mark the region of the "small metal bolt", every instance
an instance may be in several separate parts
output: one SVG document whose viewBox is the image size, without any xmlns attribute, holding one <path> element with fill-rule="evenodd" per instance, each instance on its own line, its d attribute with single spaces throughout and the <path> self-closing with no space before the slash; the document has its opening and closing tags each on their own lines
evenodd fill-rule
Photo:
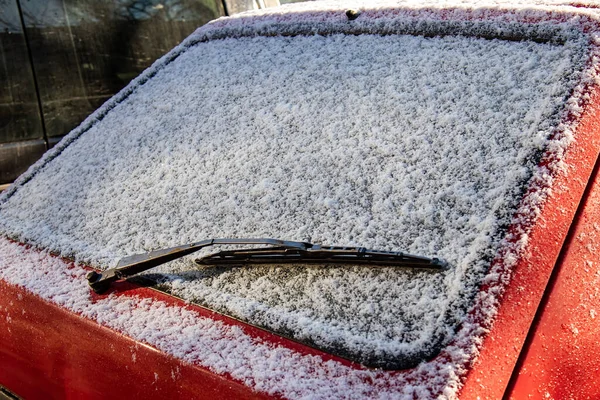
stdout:
<svg viewBox="0 0 600 400">
<path fill-rule="evenodd" d="M 86 278 L 88 281 L 88 283 L 92 290 L 97 293 L 100 294 L 108 290 L 111 281 L 101 280 L 103 275 L 95 271 L 91 271 L 86 274 Z"/>
<path fill-rule="evenodd" d="M 350 9 L 345 12 L 347 13 L 345 13 L 348 19 L 349 20 L 353 20 L 357 19 L 360 13 L 356 10 Z"/>
<path fill-rule="evenodd" d="M 96 281 L 100 276 L 101 275 L 97 272 L 95 271 L 91 271 L 86 274 L 86 279 L 91 283 Z"/>
</svg>

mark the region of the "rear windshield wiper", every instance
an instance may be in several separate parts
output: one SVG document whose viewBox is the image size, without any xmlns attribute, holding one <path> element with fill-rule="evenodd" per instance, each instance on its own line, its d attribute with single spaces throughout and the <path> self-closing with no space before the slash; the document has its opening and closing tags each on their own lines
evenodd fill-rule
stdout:
<svg viewBox="0 0 600 400">
<path fill-rule="evenodd" d="M 269 247 L 252 248 L 221 251 L 196 260 L 196 263 L 204 265 L 239 264 L 305 263 L 341 263 L 379 265 L 426 269 L 441 270 L 446 268 L 447 263 L 440 259 L 417 256 L 399 252 L 372 250 L 361 247 L 326 246 L 304 242 L 287 241 L 278 239 L 262 238 L 239 239 L 226 238 L 222 239 L 209 239 L 185 245 L 130 256 L 120 259 L 116 267 L 102 272 L 91 271 L 87 275 L 88 284 L 97 293 L 105 292 L 113 281 L 126 278 L 192 253 L 206 247 L 217 245 L 265 245 Z"/>
</svg>

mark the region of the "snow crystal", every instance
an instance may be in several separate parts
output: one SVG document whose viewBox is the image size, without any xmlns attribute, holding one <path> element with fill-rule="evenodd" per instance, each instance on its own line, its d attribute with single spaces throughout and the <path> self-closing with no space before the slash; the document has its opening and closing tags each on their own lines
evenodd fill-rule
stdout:
<svg viewBox="0 0 600 400">
<path fill-rule="evenodd" d="M 7 236 L 104 269 L 114 265 L 121 256 L 213 237 L 269 237 L 394 250 L 444 258 L 452 266 L 442 274 L 360 266 L 261 266 L 199 269 L 190 257 L 161 267 L 155 277 L 164 289 L 184 298 L 371 365 L 395 368 L 412 365 L 443 351 L 447 358 L 419 364 L 401 384 L 392 373 L 355 369 L 256 342 L 241 331 L 232 336 L 222 324 L 196 316 L 190 311 L 156 302 L 109 297 L 92 304 L 80 269 L 66 271 L 61 259 L 31 252 L 4 240 L 0 241 L 0 277 L 179 357 L 231 376 L 261 391 L 292 397 L 430 397 L 435 393 L 456 394 L 462 370 L 483 330 L 466 317 L 480 284 L 505 281 L 503 273 L 486 274 L 528 186 L 533 188 L 523 206 L 525 220 L 534 219 L 558 164 L 537 168 L 542 151 L 549 151 L 558 163 L 571 138 L 570 127 L 558 121 L 580 110 L 582 89 L 594 74 L 581 72 L 589 39 L 575 23 L 520 24 L 523 15 L 544 20 L 552 8 L 529 6 L 510 12 L 455 4 L 454 21 L 435 7 L 423 8 L 407 1 L 396 11 L 388 6 L 360 4 L 360 17 L 350 26 L 343 13 L 348 3 L 328 3 L 304 4 L 219 20 L 194 34 L 83 123 L 0 198 L 0 231 Z M 236 351 L 221 355 L 213 341 L 229 340 Z M 168 325 L 188 334 L 184 339 L 157 333 Z M 36 282 L 34 277 L 49 270 L 56 274 L 55 283 Z M 290 362 L 276 371 L 268 360 L 275 353 Z M 560 6 L 553 9 L 594 17 L 589 10 Z M 483 301 L 489 316 L 493 313 L 495 290 Z M 525 231 L 514 244 L 516 250 L 526 245 Z M 300 36 L 272 36 L 273 32 L 302 32 Z M 305 370 L 314 370 L 319 377 L 306 381 Z M 517 260 L 517 252 L 506 252 L 507 260 Z M 486 22 L 473 21 L 477 11 Z"/>
</svg>

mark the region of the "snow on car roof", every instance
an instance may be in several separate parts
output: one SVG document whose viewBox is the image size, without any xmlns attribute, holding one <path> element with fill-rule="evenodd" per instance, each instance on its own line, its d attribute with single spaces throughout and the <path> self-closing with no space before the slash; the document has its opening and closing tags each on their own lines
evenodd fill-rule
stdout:
<svg viewBox="0 0 600 400">
<path fill-rule="evenodd" d="M 443 257 L 451 267 L 440 273 L 362 266 L 261 266 L 198 269 L 191 257 L 159 268 L 162 288 L 184 298 L 369 365 L 393 368 L 412 366 L 435 355 L 441 348 L 477 330 L 468 324 L 468 312 L 481 282 L 498 280 L 498 274 L 486 272 L 500 247 L 510 248 L 503 263 L 508 268 L 527 242 L 507 243 L 505 233 L 521 203 L 521 215 L 534 215 L 560 164 L 560 155 L 571 140 L 571 127 L 563 123 L 567 114 L 577 113 L 586 81 L 595 77 L 588 62 L 589 38 L 576 23 L 519 23 L 519 17 L 548 18 L 548 11 L 576 12 L 571 8 L 534 6 L 511 12 L 462 4 L 441 22 L 436 8 L 420 11 L 414 4 L 391 10 L 388 3 L 361 6 L 358 20 L 347 22 L 343 3 L 304 4 L 219 21 L 199 30 L 89 118 L 0 197 L 0 229 L 3 235 L 100 268 L 112 267 L 121 256 L 213 237 L 274 237 L 338 245 L 354 245 Z M 0 274 L 70 308 L 107 323 L 89 304 L 83 289 L 71 293 L 59 285 L 73 284 L 68 273 L 51 288 L 27 280 L 38 268 L 23 249 L 4 242 L 2 252 L 22 254 L 23 262 L 13 255 Z M 156 344 L 152 334 L 139 337 L 141 316 L 112 326 L 178 355 L 176 344 Z M 271 383 L 265 371 L 262 383 L 250 378 L 252 387 L 293 397 L 303 395 Z M 454 349 L 452 364 L 457 372 L 472 349 Z M 220 372 L 232 373 L 231 367 L 213 364 L 205 353 L 194 360 Z M 457 382 L 449 371 L 437 378 L 437 386 L 456 389 Z M 415 375 L 445 367 L 441 361 L 420 364 Z M 544 150 L 553 154 L 555 162 L 544 168 L 536 166 Z M 10 278 L 7 265 L 20 267 L 19 278 Z M 520 200 L 529 186 L 528 202 Z M 591 19 L 592 11 L 576 10 Z M 118 308 L 118 299 L 109 299 L 110 305 Z M 425 24 L 415 24 L 420 12 Z M 59 268 L 59 260 L 45 262 Z"/>
</svg>

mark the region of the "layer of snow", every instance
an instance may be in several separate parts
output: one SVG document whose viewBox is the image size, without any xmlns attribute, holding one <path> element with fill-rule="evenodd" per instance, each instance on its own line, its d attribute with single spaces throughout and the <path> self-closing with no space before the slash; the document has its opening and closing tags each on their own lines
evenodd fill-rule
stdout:
<svg viewBox="0 0 600 400">
<path fill-rule="evenodd" d="M 459 320 L 464 324 L 454 343 L 472 343 L 480 329 L 464 320 L 465 313 L 492 257 L 502 242 L 502 228 L 509 223 L 528 180 L 548 185 L 547 171 L 535 168 L 540 149 L 551 148 L 558 158 L 569 140 L 569 126 L 558 126 L 556 140 L 547 140 L 566 112 L 577 113 L 583 83 L 577 81 L 584 41 L 568 24 L 542 24 L 542 29 L 516 23 L 513 13 L 499 17 L 498 30 L 510 37 L 512 28 L 544 37 L 558 35 L 567 44 L 501 41 L 461 37 L 428 38 L 405 36 L 344 35 L 206 40 L 224 35 L 249 36 L 259 31 L 267 33 L 291 20 L 297 30 L 313 19 L 324 21 L 318 29 L 344 30 L 343 5 L 297 5 L 296 11 L 312 7 L 336 9 L 335 13 L 295 15 L 264 12 L 256 26 L 251 16 L 222 20 L 196 33 L 85 122 L 2 197 L 0 229 L 7 235 L 106 269 L 123 255 L 213 237 L 267 236 L 343 245 L 351 244 L 444 257 L 453 267 L 443 275 L 353 267 L 322 268 L 273 266 L 195 271 L 190 258 L 161 268 L 167 288 L 181 296 L 326 347 L 334 347 L 370 360 L 373 356 L 404 360 L 429 354 L 440 337 L 447 344 Z M 267 371 L 258 368 L 261 379 L 248 378 L 255 361 L 238 353 L 227 356 L 232 365 L 217 364 L 217 348 L 192 360 L 224 374 L 241 365 L 239 378 L 257 389 L 292 397 L 364 396 L 378 389 L 380 397 L 417 394 L 424 398 L 442 392 L 451 397 L 458 386 L 458 377 L 473 347 L 446 347 L 449 359 L 422 364 L 402 379 L 392 384 L 392 373 L 358 371 L 332 363 L 325 365 L 282 349 L 261 349 L 267 354 L 283 351 L 291 366 Z M 89 305 L 84 292 L 68 294 L 69 275 L 56 259 L 28 260 L 24 250 L 5 243 L 0 271 L 16 266 L 24 278 L 2 277 L 78 312 Z M 140 317 L 111 326 L 179 356 L 182 343 L 137 334 L 156 331 L 153 310 L 164 306 L 140 304 Z M 360 27 L 373 30 L 411 25 L 403 12 L 373 11 L 378 22 L 369 27 L 368 6 L 362 5 Z M 61 274 L 53 288 L 31 281 L 38 261 Z M 547 17 L 547 7 L 517 10 L 519 16 Z M 309 383 L 293 371 L 313 368 L 320 377 Z M 257 350 L 259 345 L 241 335 L 231 343 Z M 464 25 L 474 34 L 480 27 L 487 36 L 494 23 Z M 112 324 L 96 313 L 83 313 L 105 324 Z M 447 26 L 428 19 L 427 29 Z M 214 340 L 197 331 L 193 340 Z M 561 109 L 576 84 L 575 96 Z M 365 374 L 374 374 L 375 381 L 364 382 Z M 288 376 L 280 386 L 275 377 Z M 106 299 L 119 309 L 119 300 Z M 436 10 L 422 13 L 431 19 Z M 332 384 L 332 373 L 341 380 Z M 127 302 L 123 309 L 137 309 Z"/>
<path fill-rule="evenodd" d="M 284 347 L 271 344 L 247 334 L 242 328 L 201 316 L 197 313 L 182 307 L 168 305 L 163 302 L 124 294 L 107 296 L 101 299 L 93 298 L 85 280 L 86 269 L 55 256 L 0 238 L 0 279 L 27 289 L 42 298 L 155 347 L 184 361 L 205 367 L 218 374 L 225 374 L 257 391 L 297 399 L 374 399 L 435 398 L 440 393 L 452 394 L 457 388 L 456 366 L 467 361 L 469 354 L 463 348 L 451 347 L 453 358 L 432 363 L 424 363 L 413 369 L 401 373 L 355 368 L 316 356 L 300 354 Z"/>
<path fill-rule="evenodd" d="M 216 40 L 195 45 L 128 97 L 3 205 L 1 227 L 10 234 L 102 268 L 114 264 L 121 256 L 216 237 L 271 237 L 340 245 L 354 245 L 442 257 L 452 265 L 447 273 L 417 273 L 394 268 L 350 267 L 286 267 L 208 268 L 198 273 L 191 257 L 161 269 L 172 274 L 165 283 L 175 294 L 259 325 L 378 366 L 403 367 L 434 353 L 453 333 L 502 238 L 501 226 L 506 226 L 537 161 L 535 154 L 545 146 L 563 100 L 572 86 L 565 78 L 572 70 L 572 46 L 458 37 L 428 38 L 417 36 L 334 35 L 285 38 L 247 38 Z"/>
</svg>

